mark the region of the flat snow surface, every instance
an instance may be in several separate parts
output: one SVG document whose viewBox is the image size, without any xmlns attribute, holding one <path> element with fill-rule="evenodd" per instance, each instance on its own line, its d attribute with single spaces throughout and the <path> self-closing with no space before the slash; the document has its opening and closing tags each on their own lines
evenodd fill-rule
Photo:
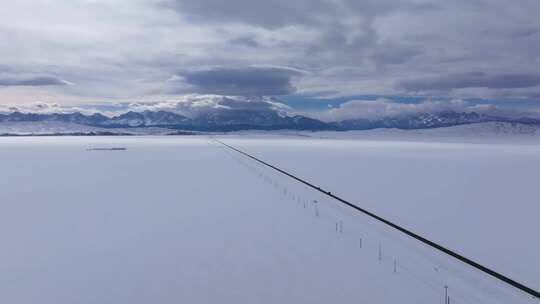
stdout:
<svg viewBox="0 0 540 304">
<path fill-rule="evenodd" d="M 486 122 L 437 128 L 421 129 L 400 129 L 384 128 L 368 130 L 338 131 L 316 131 L 318 132 L 286 130 L 276 131 L 242 131 L 236 132 L 231 135 L 238 135 L 262 138 L 275 137 L 285 137 L 327 139 L 356 140 L 383 141 L 404 141 L 427 142 L 445 142 L 468 143 L 540 144 L 540 126 L 536 125 L 504 122 Z"/>
<path fill-rule="evenodd" d="M 539 303 L 534 299 L 366 218 L 293 181 L 201 137 L 50 137 L 46 138 L 0 138 L 0 207 L 0 303 L 343 303 L 444 303 L 444 285 L 448 286 L 451 303 Z M 463 253 L 536 289 L 540 289 L 540 247 L 537 234 L 540 230 L 537 177 L 540 167 L 540 145 L 431 143 L 313 139 L 253 138 L 222 136 L 222 140 L 314 182 L 326 189 Z M 88 148 L 128 148 L 123 151 L 92 151 Z"/>
<path fill-rule="evenodd" d="M 110 133 L 108 134 L 131 135 L 166 135 L 175 131 L 170 129 L 154 127 L 138 128 L 107 128 L 95 127 L 72 123 L 49 121 L 42 122 L 0 122 L 0 135 L 5 136 L 27 136 L 34 135 L 38 136 L 88 134 L 94 133 L 99 134 Z"/>
</svg>

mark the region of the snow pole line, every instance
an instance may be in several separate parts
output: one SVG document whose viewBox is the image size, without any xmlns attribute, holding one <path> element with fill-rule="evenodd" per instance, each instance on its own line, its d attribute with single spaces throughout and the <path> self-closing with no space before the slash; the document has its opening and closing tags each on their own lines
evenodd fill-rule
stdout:
<svg viewBox="0 0 540 304">
<path fill-rule="evenodd" d="M 305 180 L 260 159 L 234 147 L 214 138 L 211 138 L 216 142 L 228 148 L 249 158 L 270 168 L 295 180 L 323 194 L 336 200 L 341 203 L 350 207 L 378 221 L 403 233 L 425 244 L 470 266 L 499 280 L 524 292 L 532 296 L 537 299 L 540 299 L 540 292 L 519 282 L 489 268 L 475 261 L 460 254 L 424 237 L 388 220 L 350 202 Z"/>
</svg>

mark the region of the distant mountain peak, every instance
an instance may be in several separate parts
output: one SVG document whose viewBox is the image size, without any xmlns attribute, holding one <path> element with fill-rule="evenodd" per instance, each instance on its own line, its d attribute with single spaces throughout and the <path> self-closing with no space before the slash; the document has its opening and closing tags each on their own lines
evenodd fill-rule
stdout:
<svg viewBox="0 0 540 304">
<path fill-rule="evenodd" d="M 175 112 L 163 110 L 152 111 L 148 110 L 140 111 L 131 111 L 111 117 L 98 113 L 87 115 L 78 112 L 68 113 L 29 113 L 15 112 L 8 114 L 0 114 L 0 122 L 62 122 L 97 127 L 109 128 L 160 127 L 181 130 L 212 131 L 232 131 L 253 129 L 258 130 L 274 130 L 281 129 L 304 130 L 362 130 L 382 128 L 411 129 L 426 129 L 486 122 L 504 122 L 534 125 L 540 125 L 540 120 L 528 117 L 516 118 L 507 118 L 487 115 L 475 112 L 444 111 L 433 113 L 424 112 L 403 116 L 391 116 L 369 119 L 363 118 L 346 120 L 334 122 L 325 122 L 302 115 L 288 114 L 286 112 L 277 110 L 265 104 L 258 105 L 242 106 L 237 108 L 229 106 L 214 107 L 210 110 L 202 112 L 192 118 L 187 117 Z M 237 101 L 232 100 L 227 105 L 231 105 Z"/>
</svg>

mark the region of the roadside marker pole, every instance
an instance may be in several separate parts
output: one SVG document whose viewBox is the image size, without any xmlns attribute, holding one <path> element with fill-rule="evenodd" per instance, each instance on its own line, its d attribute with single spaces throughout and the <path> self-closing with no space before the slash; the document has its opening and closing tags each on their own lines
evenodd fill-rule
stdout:
<svg viewBox="0 0 540 304">
<path fill-rule="evenodd" d="M 374 219 L 415 239 L 420 242 L 437 250 L 487 274 L 516 288 L 530 295 L 536 299 L 540 298 L 540 292 L 489 268 L 452 250 L 449 249 L 422 236 L 412 231 L 382 217 L 368 210 L 358 206 L 336 195 L 292 174 L 262 160 L 245 152 L 212 137 L 212 140 L 230 149 L 270 168 L 299 182 L 317 191 Z"/>
</svg>

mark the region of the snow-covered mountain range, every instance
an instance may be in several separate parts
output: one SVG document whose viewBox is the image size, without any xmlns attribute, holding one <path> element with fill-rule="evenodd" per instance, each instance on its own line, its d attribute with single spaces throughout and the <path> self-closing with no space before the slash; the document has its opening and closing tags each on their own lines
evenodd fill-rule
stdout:
<svg viewBox="0 0 540 304">
<path fill-rule="evenodd" d="M 496 115 L 469 108 L 460 107 L 423 110 L 398 114 L 387 114 L 366 118 L 361 115 L 339 119 L 323 120 L 315 118 L 314 114 L 299 114 L 283 103 L 273 98 L 260 97 L 256 98 L 220 96 L 218 95 L 191 95 L 176 101 L 131 105 L 123 111 L 113 112 L 86 111 L 76 108 L 69 109 L 60 107 L 52 108 L 42 105 L 36 110 L 14 108 L 9 110 L 0 110 L 0 124 L 13 123 L 40 124 L 63 123 L 103 129 L 108 133 L 116 129 L 145 128 L 159 128 L 188 131 L 221 132 L 249 130 L 284 130 L 336 131 L 365 130 L 384 128 L 409 129 L 427 129 L 488 122 L 510 123 L 528 125 L 540 125 L 540 119 L 528 117 Z"/>
<path fill-rule="evenodd" d="M 325 130 L 343 131 L 348 130 L 364 130 L 380 128 L 415 129 L 422 129 L 444 127 L 484 122 L 502 122 L 517 123 L 529 125 L 540 125 L 540 120 L 531 118 L 510 118 L 491 116 L 474 112 L 460 112 L 448 111 L 437 113 L 420 113 L 413 115 L 394 117 L 385 117 L 374 119 L 352 119 L 335 122 L 325 122 L 302 115 L 287 115 L 270 111 L 237 110 L 208 112 L 193 118 L 189 118 L 180 114 L 167 111 L 152 111 L 146 110 L 141 112 L 130 111 L 116 116 L 110 117 L 98 113 L 87 115 L 78 112 L 72 113 L 28 113 L 16 112 L 5 114 L 0 114 L 0 123 L 24 122 L 29 123 L 60 122 L 102 128 L 135 128 L 156 127 L 185 130 L 208 131 L 269 130 L 287 129 L 296 130 L 312 130 L 316 131 Z"/>
<path fill-rule="evenodd" d="M 281 137 L 339 139 L 354 140 L 387 140 L 461 142 L 529 142 L 540 143 L 540 124 L 513 123 L 509 122 L 478 122 L 453 126 L 436 128 L 409 129 L 384 128 L 365 130 L 333 131 L 291 130 L 268 130 L 262 131 L 246 130 L 227 133 L 232 136 L 265 137 Z M 164 127 L 130 127 L 122 128 L 98 127 L 66 122 L 51 121 L 33 122 L 18 121 L 20 122 L 0 122 L 0 136 L 61 136 L 65 135 L 76 136 L 154 135 L 191 135 L 206 134 L 206 132 L 176 130 Z"/>
</svg>

